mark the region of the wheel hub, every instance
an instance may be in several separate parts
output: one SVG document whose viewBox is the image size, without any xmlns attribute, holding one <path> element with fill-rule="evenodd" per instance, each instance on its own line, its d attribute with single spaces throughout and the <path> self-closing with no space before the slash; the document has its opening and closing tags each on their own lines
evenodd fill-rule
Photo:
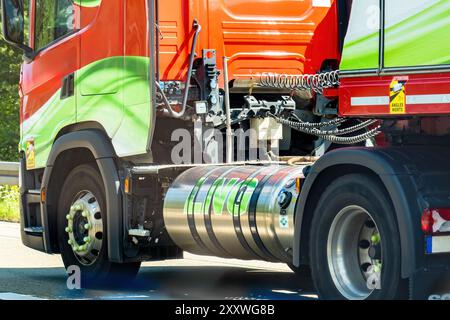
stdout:
<svg viewBox="0 0 450 320">
<path fill-rule="evenodd" d="M 65 230 L 68 235 L 68 244 L 71 246 L 75 256 L 83 265 L 90 265 L 95 262 L 101 250 L 103 239 L 103 226 L 101 210 L 100 206 L 95 196 L 90 191 L 81 191 L 75 198 L 66 217 L 67 221 L 67 226 Z"/>
<path fill-rule="evenodd" d="M 379 231 L 375 222 L 368 212 L 364 209 L 358 206 L 348 206 L 340 211 L 335 217 L 330 229 L 328 237 L 327 254 L 328 264 L 331 276 L 336 287 L 343 296 L 348 299 L 366 299 L 375 289 L 379 289 L 381 282 L 382 254 L 381 239 Z"/>
<path fill-rule="evenodd" d="M 369 257 L 373 260 L 381 260 L 381 249 L 380 245 L 371 245 L 369 248 L 368 253 Z"/>
</svg>

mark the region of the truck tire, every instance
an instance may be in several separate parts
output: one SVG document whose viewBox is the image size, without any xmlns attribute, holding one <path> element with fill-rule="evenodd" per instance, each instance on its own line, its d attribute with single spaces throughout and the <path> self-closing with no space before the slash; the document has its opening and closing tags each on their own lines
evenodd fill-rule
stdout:
<svg viewBox="0 0 450 320">
<path fill-rule="evenodd" d="M 302 265 L 298 267 L 294 266 L 291 262 L 288 265 L 290 269 L 294 272 L 297 279 L 296 279 L 298 283 L 301 287 L 301 289 L 306 290 L 313 290 L 314 288 L 313 282 L 312 279 L 311 270 L 309 266 Z"/>
<path fill-rule="evenodd" d="M 108 261 L 107 238 L 107 220 L 105 190 L 102 178 L 95 164 L 84 164 L 74 168 L 67 177 L 64 183 L 58 203 L 58 214 L 57 218 L 58 238 L 62 259 L 66 268 L 70 266 L 79 266 L 81 275 L 81 284 L 84 288 L 99 285 L 123 285 L 137 274 L 141 263 L 118 264 Z"/>
<path fill-rule="evenodd" d="M 291 263 L 287 263 L 288 266 L 297 276 L 302 277 L 311 277 L 311 271 L 309 266 L 301 265 L 298 267 Z"/>
<path fill-rule="evenodd" d="M 375 179 L 363 174 L 350 174 L 338 178 L 325 189 L 315 209 L 311 227 L 310 246 L 310 258 L 313 280 L 316 288 L 321 299 L 338 300 L 342 299 L 355 300 L 401 299 L 406 297 L 407 281 L 401 278 L 401 252 L 399 234 L 394 211 L 389 197 L 386 192 Z"/>
</svg>

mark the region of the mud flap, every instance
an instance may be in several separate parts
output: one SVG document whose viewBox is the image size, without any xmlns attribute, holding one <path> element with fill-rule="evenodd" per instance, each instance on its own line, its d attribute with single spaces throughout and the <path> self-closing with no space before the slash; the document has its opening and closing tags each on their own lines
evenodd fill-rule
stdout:
<svg viewBox="0 0 450 320">
<path fill-rule="evenodd" d="M 415 273 L 411 279 L 410 286 L 410 298 L 414 300 L 450 300 L 450 265 L 445 266 L 425 268 Z"/>
</svg>

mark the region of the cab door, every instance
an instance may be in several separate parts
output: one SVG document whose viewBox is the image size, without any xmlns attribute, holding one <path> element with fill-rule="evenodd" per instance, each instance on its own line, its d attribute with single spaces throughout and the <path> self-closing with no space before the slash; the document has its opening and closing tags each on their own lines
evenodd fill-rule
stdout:
<svg viewBox="0 0 450 320">
<path fill-rule="evenodd" d="M 79 87 L 77 109 L 77 122 L 85 122 L 94 123 L 102 127 L 110 139 L 116 153 L 119 157 L 132 156 L 146 154 L 149 141 L 152 112 L 150 102 L 150 72 L 149 57 L 148 4 L 153 1 L 139 0 L 79 0 L 81 12 L 81 23 L 80 44 L 81 48 L 80 63 L 80 69 L 77 75 L 77 83 Z"/>
<path fill-rule="evenodd" d="M 146 154 L 151 143 L 151 137 L 153 123 L 156 111 L 152 102 L 152 90 L 154 75 L 153 65 L 150 61 L 150 53 L 148 25 L 152 26 L 153 17 L 149 17 L 149 9 L 146 3 L 152 3 L 152 1 L 140 0 L 124 1 L 124 19 L 123 32 L 124 36 L 123 77 L 122 79 L 124 116 L 121 124 L 114 136 L 112 140 L 116 153 L 122 156 L 129 156 Z"/>
<path fill-rule="evenodd" d="M 80 45 L 81 49 L 80 58 L 80 69 L 77 73 L 78 98 L 77 113 L 77 122 L 90 122 L 99 123 L 105 130 L 109 137 L 113 137 L 123 120 L 123 54 L 124 50 L 123 33 L 123 0 L 77 0 L 80 6 L 81 18 Z"/>
<path fill-rule="evenodd" d="M 27 165 L 28 169 L 45 167 L 48 156 L 54 139 L 61 128 L 73 123 L 75 119 L 76 101 L 73 73 L 79 68 L 79 42 L 77 34 L 77 9 L 71 0 L 30 0 L 31 12 L 30 45 L 35 51 L 34 60 L 23 63 L 23 76 L 21 85 L 23 97 L 22 114 L 22 148 L 31 151 Z"/>
</svg>

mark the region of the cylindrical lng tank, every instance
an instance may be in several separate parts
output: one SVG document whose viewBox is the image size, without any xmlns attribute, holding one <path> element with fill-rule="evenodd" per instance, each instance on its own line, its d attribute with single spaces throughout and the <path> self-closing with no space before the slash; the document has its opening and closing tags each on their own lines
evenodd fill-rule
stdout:
<svg viewBox="0 0 450 320">
<path fill-rule="evenodd" d="M 167 192 L 164 202 L 164 220 L 168 233 L 176 244 L 185 251 L 197 254 L 251 260 L 253 259 L 288 263 L 292 261 L 292 252 L 295 210 L 299 194 L 298 181 L 303 178 L 303 167 L 274 165 L 266 166 L 200 166 L 187 170 L 176 179 Z"/>
</svg>

